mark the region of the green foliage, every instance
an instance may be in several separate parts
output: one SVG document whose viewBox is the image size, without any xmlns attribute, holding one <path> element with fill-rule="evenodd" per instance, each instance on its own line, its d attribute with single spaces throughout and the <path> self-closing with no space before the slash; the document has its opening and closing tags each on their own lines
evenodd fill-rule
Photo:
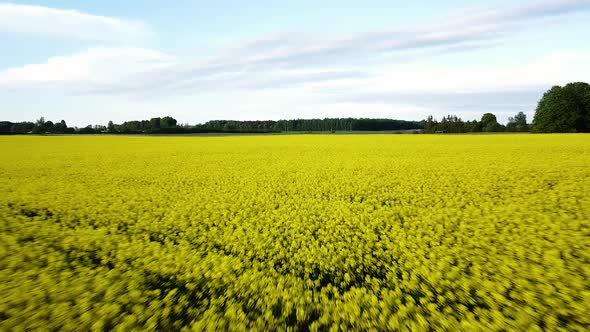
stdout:
<svg viewBox="0 0 590 332">
<path fill-rule="evenodd" d="M 0 121 L 0 135 L 29 134 L 27 133 L 40 134 L 58 134 L 73 133 L 75 128 L 69 128 L 64 120 L 55 123 L 51 121 L 46 121 L 43 116 L 34 123 L 30 122 L 22 122 L 14 123 L 7 121 Z"/>
<path fill-rule="evenodd" d="M 150 128 L 150 129 L 155 130 L 161 129 L 160 128 L 160 118 L 151 118 L 149 122 Z"/>
<path fill-rule="evenodd" d="M 545 92 L 538 104 L 533 121 L 533 128 L 535 132 L 590 132 L 590 85 L 582 82 L 568 83 L 565 87 L 555 86 Z"/>
<path fill-rule="evenodd" d="M 270 120 L 262 121 L 211 120 L 205 123 L 186 127 L 177 125 L 177 121 L 173 118 L 169 117 L 153 118 L 149 120 L 135 121 L 128 121 L 121 124 L 113 124 L 110 121 L 108 132 L 130 134 L 150 133 L 154 134 L 161 133 L 196 133 L 219 132 L 263 133 L 289 131 L 303 132 L 320 131 L 326 132 L 333 131 L 377 131 L 400 130 L 419 129 L 423 128 L 422 122 L 385 119 L 367 119 L 341 118 L 307 119 L 284 120 L 274 121 Z"/>
<path fill-rule="evenodd" d="M 160 118 L 160 127 L 163 128 L 172 128 L 177 126 L 177 120 L 169 116 L 164 116 L 166 117 Z"/>
<path fill-rule="evenodd" d="M 304 132 L 319 131 L 323 132 L 338 131 L 381 131 L 400 130 L 423 129 L 422 122 L 387 119 L 347 118 L 325 118 L 323 119 L 302 119 L 271 121 L 245 121 L 223 120 L 212 120 L 195 127 L 206 130 L 246 132 L 282 132 L 293 131 Z"/>
<path fill-rule="evenodd" d="M 590 326 L 590 268 L 590 197 L 589 192 L 590 137 L 583 135 L 507 135 L 463 136 L 397 135 L 301 135 L 222 137 L 122 137 L 118 136 L 0 137 L 0 170 L 0 331 L 190 331 L 233 330 L 308 331 L 587 331 Z"/>
<path fill-rule="evenodd" d="M 481 127 L 483 132 L 500 132 L 505 130 L 505 129 L 502 125 L 497 122 L 497 119 L 495 115 L 491 113 L 484 113 L 481 119 Z"/>
<path fill-rule="evenodd" d="M 481 132 L 482 128 L 481 123 L 475 120 L 471 121 L 464 121 L 460 118 L 455 115 L 449 115 L 442 118 L 440 122 L 435 119 L 431 114 L 427 119 L 423 121 L 424 127 L 424 131 L 427 133 L 460 133 Z"/>
<path fill-rule="evenodd" d="M 522 113 L 524 112 L 520 112 L 514 117 L 510 117 L 508 123 L 505 129 L 509 132 L 527 132 L 529 129 L 526 118 L 526 114 Z"/>
</svg>

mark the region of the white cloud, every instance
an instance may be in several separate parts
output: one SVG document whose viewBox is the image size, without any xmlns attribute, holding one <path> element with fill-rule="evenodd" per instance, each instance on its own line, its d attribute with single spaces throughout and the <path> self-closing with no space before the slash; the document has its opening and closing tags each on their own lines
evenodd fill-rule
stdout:
<svg viewBox="0 0 590 332">
<path fill-rule="evenodd" d="M 423 62 L 418 62 L 411 64 L 380 66 L 374 69 L 369 77 L 345 85 L 339 84 L 340 88 L 350 86 L 358 93 L 365 90 L 377 93 L 428 93 L 443 94 L 515 90 L 524 88 L 541 87 L 581 80 L 587 80 L 590 75 L 590 65 L 587 60 L 590 55 L 590 51 L 558 51 L 545 55 L 541 55 L 531 59 L 527 63 L 488 69 L 467 69 L 460 66 L 446 67 L 431 63 Z"/>
<path fill-rule="evenodd" d="M 52 37 L 90 41 L 121 43 L 142 40 L 150 33 L 142 22 L 111 17 L 93 15 L 74 10 L 59 9 L 40 6 L 5 3 L 0 3 L 0 32 L 4 32 L 44 37 Z"/>
<path fill-rule="evenodd" d="M 590 56 L 590 51 L 558 51 L 531 59 L 525 64 L 516 64 L 493 69 L 478 68 L 470 69 L 459 67 L 441 67 L 431 63 L 425 62 L 377 68 L 369 77 L 345 81 L 313 83 L 307 86 L 310 92 L 315 90 L 319 100 L 326 104 L 344 103 L 357 105 L 358 109 L 365 109 L 369 105 L 381 105 L 387 107 L 398 105 L 411 105 L 417 108 L 415 115 L 405 118 L 414 119 L 424 118 L 424 114 L 444 115 L 454 114 L 467 119 L 478 118 L 483 112 L 493 112 L 503 121 L 521 110 L 532 117 L 537 102 L 544 92 L 553 85 L 564 85 L 570 82 L 585 81 L 590 77 L 590 64 L 587 60 Z"/>
<path fill-rule="evenodd" d="M 474 51 L 501 45 L 521 30 L 547 25 L 547 19 L 559 21 L 567 14 L 572 14 L 590 9 L 590 1 L 586 0 L 537 1 L 529 5 L 482 9 L 460 18 L 450 19 L 444 17 L 432 25 L 419 25 L 395 30 L 387 29 L 344 36 L 304 36 L 293 34 L 277 34 L 273 36 L 249 41 L 237 46 L 232 46 L 207 61 L 195 60 L 146 72 L 139 72 L 124 79 L 92 86 L 87 92 L 106 94 L 164 95 L 194 93 L 201 93 L 205 90 L 245 88 L 254 89 L 310 84 L 326 81 L 347 80 L 369 74 L 367 70 L 373 67 L 385 67 L 405 63 L 402 72 L 409 62 L 414 62 L 418 59 L 459 52 Z M 474 83 L 478 78 L 467 72 L 458 75 L 448 70 L 437 68 L 428 68 L 406 75 L 410 86 L 417 85 L 456 88 L 456 83 L 440 80 L 448 76 L 452 82 L 457 77 Z M 497 81 L 493 76 L 499 73 L 486 73 L 490 80 Z M 333 74 L 329 79 L 327 73 L 341 73 L 338 80 Z M 306 76 L 293 77 L 304 71 Z"/>
<path fill-rule="evenodd" d="M 68 91 L 77 93 L 158 96 L 190 94 L 222 89 L 275 89 L 290 86 L 318 86 L 341 83 L 355 86 L 356 91 L 366 85 L 391 89 L 401 84 L 403 89 L 429 89 L 434 91 L 464 89 L 476 86 L 488 88 L 497 83 L 504 85 L 542 84 L 564 75 L 560 67 L 551 72 L 543 64 L 517 73 L 512 69 L 508 72 L 471 72 L 458 68 L 425 67 L 418 59 L 442 54 L 476 50 L 500 44 L 502 39 L 533 21 L 589 9 L 590 1 L 586 0 L 539 1 L 530 5 L 503 8 L 481 9 L 462 18 L 432 25 L 393 30 L 388 29 L 339 37 L 306 37 L 289 34 L 278 34 L 272 37 L 247 42 L 237 47 L 232 47 L 206 61 L 199 60 L 181 61 L 157 51 L 126 47 L 96 48 L 76 54 L 50 58 L 46 63 L 29 65 L 0 72 L 0 84 L 7 86 L 28 83 L 59 83 L 75 81 L 83 83 Z M 52 17 L 63 24 L 49 25 L 48 31 L 60 32 L 73 31 L 92 33 L 99 30 L 126 31 L 129 23 L 117 19 L 90 15 L 78 12 L 44 7 L 0 4 L 0 29 L 4 25 L 37 31 L 36 24 L 45 23 Z M 22 23 L 27 19 L 18 19 L 19 14 L 36 18 L 31 25 Z M 76 29 L 65 29 L 70 23 L 87 22 Z M 7 23 L 1 19 L 3 15 L 10 18 Z M 418 62 L 418 68 L 410 62 Z"/>
<path fill-rule="evenodd" d="M 103 83 L 116 81 L 136 72 L 162 67 L 176 62 L 176 57 L 155 50 L 133 47 L 97 47 L 67 56 L 58 56 L 49 58 L 45 63 L 28 65 L 8 69 L 0 72 L 0 85 L 9 88 L 23 87 L 32 84 L 66 84 L 71 83 L 73 87 L 80 84 Z"/>
<path fill-rule="evenodd" d="M 226 50 L 208 59 L 183 59 L 155 50 L 133 47 L 107 47 L 95 48 L 69 55 L 49 58 L 45 63 L 33 64 L 0 71 L 0 88 L 18 91 L 14 95 L 23 96 L 32 87 L 38 90 L 52 88 L 65 100 L 84 104 L 84 100 L 100 100 L 111 109 L 130 108 L 126 116 L 157 115 L 162 109 L 187 116 L 182 121 L 199 121 L 215 118 L 266 119 L 329 116 L 362 116 L 419 119 L 429 114 L 456 114 L 466 118 L 473 118 L 488 110 L 500 115 L 501 120 L 519 110 L 531 111 L 540 93 L 552 85 L 590 78 L 589 51 L 538 53 L 535 58 L 514 60 L 509 64 L 488 65 L 477 59 L 478 66 L 469 68 L 461 63 L 439 61 L 439 56 L 468 52 L 472 55 L 490 47 L 518 47 L 508 41 L 523 30 L 546 27 L 547 22 L 562 23 L 570 17 L 563 16 L 590 9 L 590 1 L 572 0 L 535 2 L 530 5 L 481 10 L 455 18 L 442 18 L 433 25 L 420 25 L 394 30 L 388 29 L 345 36 L 304 36 L 292 34 L 281 34 L 244 43 Z M 137 30 L 127 21 L 44 7 L 0 5 L 0 31 L 10 29 L 23 33 L 45 33 L 56 36 L 98 40 L 103 33 L 127 35 L 126 39 L 143 33 L 143 28 Z M 13 18 L 8 24 L 2 19 L 11 15 L 6 9 L 19 7 L 22 23 Z M 51 27 L 48 16 L 60 17 L 55 27 Z M 67 27 L 77 22 L 85 22 L 75 29 Z M 23 23 L 29 17 L 35 23 L 30 26 Z M 45 14 L 36 16 L 35 10 Z M 47 25 L 48 32 L 40 32 Z"/>
</svg>

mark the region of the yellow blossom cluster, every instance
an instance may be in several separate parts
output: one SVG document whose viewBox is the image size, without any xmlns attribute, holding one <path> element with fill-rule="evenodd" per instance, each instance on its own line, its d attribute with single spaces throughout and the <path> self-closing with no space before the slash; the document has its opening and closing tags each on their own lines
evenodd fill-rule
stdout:
<svg viewBox="0 0 590 332">
<path fill-rule="evenodd" d="M 380 331 L 584 331 L 590 327 L 590 135 L 552 135 L 293 135 L 206 137 L 85 136 L 37 137 L 0 137 L 0 331 L 56 330 L 65 331 L 195 330 Z"/>
</svg>

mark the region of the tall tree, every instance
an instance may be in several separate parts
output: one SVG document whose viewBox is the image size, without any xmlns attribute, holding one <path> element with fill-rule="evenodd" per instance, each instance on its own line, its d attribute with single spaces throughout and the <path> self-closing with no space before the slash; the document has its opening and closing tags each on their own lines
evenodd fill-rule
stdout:
<svg viewBox="0 0 590 332">
<path fill-rule="evenodd" d="M 526 118 L 526 114 L 522 113 L 524 112 L 520 112 L 513 117 L 509 117 L 507 125 L 507 131 L 512 132 L 524 132 L 528 131 L 528 126 Z"/>
<path fill-rule="evenodd" d="M 501 131 L 503 130 L 502 125 L 499 124 L 495 115 L 491 113 L 484 113 L 481 119 L 481 123 L 482 131 L 487 132 L 496 132 Z"/>
<path fill-rule="evenodd" d="M 555 86 L 545 92 L 538 104 L 533 121 L 533 130 L 536 132 L 590 132 L 590 84 L 582 82 L 568 83 L 565 87 Z"/>
<path fill-rule="evenodd" d="M 34 128 L 32 129 L 32 133 L 37 134 L 41 134 L 46 132 L 45 124 L 46 122 L 44 117 L 41 117 L 37 120 L 36 120 Z"/>
<path fill-rule="evenodd" d="M 113 122 L 114 121 L 109 121 L 107 125 L 107 132 L 111 133 L 115 133 L 116 132 L 116 128 Z"/>
<path fill-rule="evenodd" d="M 431 115 L 430 114 L 424 122 L 424 131 L 428 133 L 432 133 L 436 131 L 437 130 L 436 128 L 438 123 L 435 118 Z"/>
<path fill-rule="evenodd" d="M 177 125 L 177 120 L 169 116 L 164 116 L 166 117 L 161 118 L 160 123 L 161 127 L 164 128 L 169 128 L 176 127 Z"/>
<path fill-rule="evenodd" d="M 151 118 L 149 122 L 149 124 L 150 130 L 156 130 L 160 129 L 161 123 L 160 118 L 158 117 L 154 118 Z"/>
</svg>

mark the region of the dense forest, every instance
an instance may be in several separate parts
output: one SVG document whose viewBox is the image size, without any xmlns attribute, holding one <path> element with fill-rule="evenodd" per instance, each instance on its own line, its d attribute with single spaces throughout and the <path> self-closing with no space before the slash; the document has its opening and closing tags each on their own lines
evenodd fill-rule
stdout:
<svg viewBox="0 0 590 332">
<path fill-rule="evenodd" d="M 128 121 L 117 125 L 111 121 L 106 125 L 89 125 L 82 128 L 68 127 L 64 120 L 55 123 L 42 117 L 35 122 L 18 122 L 0 121 L 0 134 L 6 135 L 15 134 L 178 134 L 201 133 L 249 133 L 316 132 L 406 131 L 429 133 L 515 132 L 590 132 L 590 85 L 583 82 L 575 82 L 563 86 L 554 86 L 545 93 L 539 102 L 532 123 L 527 123 L 527 116 L 522 111 L 509 119 L 506 125 L 500 124 L 493 113 L 484 113 L 480 120 L 464 121 L 455 115 L 448 115 L 439 120 L 431 116 L 421 121 L 411 121 L 388 119 L 354 118 L 339 118 L 251 121 L 215 120 L 195 125 L 179 125 L 176 119 L 168 116 L 146 120 Z"/>
</svg>

